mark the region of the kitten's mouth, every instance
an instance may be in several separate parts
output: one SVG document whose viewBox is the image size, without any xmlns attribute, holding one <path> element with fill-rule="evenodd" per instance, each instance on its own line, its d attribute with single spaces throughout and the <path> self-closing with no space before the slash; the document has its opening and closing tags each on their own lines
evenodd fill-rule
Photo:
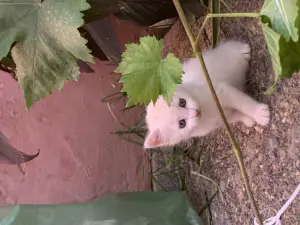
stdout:
<svg viewBox="0 0 300 225">
<path fill-rule="evenodd" d="M 200 117 L 201 115 L 201 114 L 200 110 L 196 110 L 196 117 Z"/>
</svg>

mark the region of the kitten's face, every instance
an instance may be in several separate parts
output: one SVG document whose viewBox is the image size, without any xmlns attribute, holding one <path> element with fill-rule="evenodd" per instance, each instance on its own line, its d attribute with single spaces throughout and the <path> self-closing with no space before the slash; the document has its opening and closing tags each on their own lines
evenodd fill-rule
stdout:
<svg viewBox="0 0 300 225">
<path fill-rule="evenodd" d="M 195 99 L 190 91 L 186 89 L 179 85 L 173 97 L 172 102 L 170 106 L 165 102 L 161 95 L 154 106 L 152 102 L 148 105 L 147 110 L 146 120 L 149 132 L 144 144 L 144 148 L 152 148 L 162 146 L 173 145 L 178 143 L 183 140 L 190 138 L 193 130 L 197 127 L 201 114 L 199 107 L 199 103 Z"/>
</svg>

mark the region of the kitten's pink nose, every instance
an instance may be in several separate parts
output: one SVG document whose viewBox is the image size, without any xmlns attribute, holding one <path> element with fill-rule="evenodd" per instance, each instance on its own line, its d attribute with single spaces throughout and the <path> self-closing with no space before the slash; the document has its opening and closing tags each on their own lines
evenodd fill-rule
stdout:
<svg viewBox="0 0 300 225">
<path fill-rule="evenodd" d="M 191 110 L 190 112 L 190 116 L 194 118 L 202 116 L 201 115 L 201 114 L 199 110 Z"/>
</svg>

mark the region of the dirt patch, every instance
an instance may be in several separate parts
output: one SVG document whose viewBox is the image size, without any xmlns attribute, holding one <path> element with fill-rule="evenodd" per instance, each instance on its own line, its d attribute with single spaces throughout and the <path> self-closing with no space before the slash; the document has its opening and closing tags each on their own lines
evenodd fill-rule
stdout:
<svg viewBox="0 0 300 225">
<path fill-rule="evenodd" d="M 290 196 L 300 181 L 300 102 L 300 82 L 299 75 L 294 75 L 292 79 L 281 80 L 276 92 L 269 96 L 262 94 L 273 83 L 273 72 L 270 58 L 267 52 L 264 37 L 257 19 L 243 19 L 222 19 L 221 26 L 224 37 L 247 41 L 251 44 L 252 50 L 251 68 L 248 74 L 249 80 L 247 86 L 249 93 L 256 99 L 270 105 L 272 118 L 268 127 L 263 128 L 259 126 L 250 129 L 240 125 L 233 126 L 234 133 L 241 147 L 252 189 L 260 211 L 264 218 L 272 216 L 279 210 Z M 188 168 L 187 189 L 192 202 L 199 212 L 205 203 L 205 192 L 209 197 L 215 192 L 212 183 L 189 172 L 196 171 L 212 179 L 218 183 L 222 192 L 223 198 L 219 195 L 212 200 L 211 209 L 212 225 L 253 224 L 253 214 L 245 190 L 235 157 L 231 152 L 231 146 L 224 129 L 220 129 L 204 138 L 201 138 L 197 148 L 197 155 L 201 154 L 202 163 L 200 168 L 193 163 L 185 164 Z M 170 51 L 181 57 L 191 55 L 191 49 L 183 28 L 178 22 L 165 37 L 165 51 Z M 226 2 L 233 12 L 258 12 L 263 4 L 263 0 L 255 1 L 243 1 L 227 0 Z M 297 225 L 300 220 L 300 195 L 285 213 L 281 221 L 288 225 Z M 200 21 L 194 23 L 193 28 L 196 36 Z M 229 12 L 223 5 L 222 12 Z M 206 212 L 201 216 L 206 217 Z"/>
</svg>

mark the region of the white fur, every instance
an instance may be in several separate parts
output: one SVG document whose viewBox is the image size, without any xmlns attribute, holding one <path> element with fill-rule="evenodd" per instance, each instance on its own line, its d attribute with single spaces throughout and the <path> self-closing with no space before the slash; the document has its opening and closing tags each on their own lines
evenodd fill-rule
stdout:
<svg viewBox="0 0 300 225">
<path fill-rule="evenodd" d="M 144 144 L 144 148 L 152 148 L 162 146 L 173 145 L 193 137 L 206 135 L 222 125 L 221 119 L 206 82 L 201 66 L 196 58 L 192 58 L 183 63 L 183 68 L 184 72 L 182 80 L 182 84 L 178 85 L 173 97 L 170 107 L 160 96 L 156 104 L 150 103 L 147 108 L 146 120 L 149 132 Z M 217 48 L 206 51 L 203 55 L 206 66 L 219 99 L 221 103 L 228 121 L 232 123 L 241 121 L 247 126 L 253 126 L 255 122 L 263 126 L 268 124 L 270 115 L 269 106 L 256 101 L 243 92 L 245 82 L 245 78 L 249 65 L 249 61 L 251 57 L 251 50 L 248 44 L 235 41 L 228 41 L 220 44 Z M 187 104 L 185 108 L 179 107 L 179 98 L 184 98 Z M 178 122 L 184 118 L 186 122 L 186 127 L 181 129 Z M 200 116 L 196 117 L 198 111 L 200 112 Z"/>
</svg>

